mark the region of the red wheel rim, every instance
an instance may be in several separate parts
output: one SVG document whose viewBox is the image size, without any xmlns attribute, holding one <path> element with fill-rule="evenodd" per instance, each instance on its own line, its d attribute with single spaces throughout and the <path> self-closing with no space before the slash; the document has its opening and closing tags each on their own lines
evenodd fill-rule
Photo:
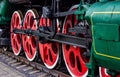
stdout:
<svg viewBox="0 0 120 77">
<path fill-rule="evenodd" d="M 101 67 L 99 67 L 99 71 L 100 77 L 112 77 L 108 74 L 107 73 L 107 72 L 105 68 Z"/>
<path fill-rule="evenodd" d="M 63 54 L 64 60 L 68 70 L 72 76 L 73 77 L 86 77 L 88 73 L 88 68 L 87 68 L 85 63 L 90 61 L 84 57 L 83 58 L 83 53 L 85 50 L 85 49 L 78 47 L 70 45 L 63 44 L 62 48 L 63 50 Z M 78 22 L 75 15 L 69 15 L 68 17 L 67 15 L 63 28 L 63 33 L 66 34 L 70 34 L 68 32 L 68 28 L 72 28 L 73 26 L 71 25 L 76 25 Z M 78 8 L 76 7 L 78 6 L 73 6 L 71 10 Z M 73 34 L 74 36 L 74 33 L 70 33 Z"/>
<path fill-rule="evenodd" d="M 39 43 L 39 50 L 41 57 L 41 58 L 43 62 L 47 68 L 51 69 L 55 68 L 55 67 L 57 64 L 59 57 L 59 44 L 54 42 L 55 43 L 47 43 L 45 44 Z M 49 19 L 41 17 L 40 22 L 40 24 L 38 25 L 43 26 L 51 26 L 52 25 L 52 21 Z M 57 25 L 58 25 L 58 24 L 57 23 Z"/>
<path fill-rule="evenodd" d="M 25 52 L 26 56 L 29 61 L 33 61 L 35 59 L 37 51 L 37 40 L 36 42 L 37 38 L 38 37 L 33 36 L 29 36 L 24 34 L 25 35 L 22 35 L 23 48 Z M 28 10 L 26 14 L 24 19 L 23 28 L 24 30 L 29 29 L 36 30 L 37 28 L 37 20 L 35 20 L 33 19 L 39 17 L 36 11 L 37 10 Z"/>
<path fill-rule="evenodd" d="M 107 69 L 102 67 L 99 67 L 99 73 L 100 77 L 113 77 L 111 76 L 107 73 Z M 115 77 L 120 77 L 120 74 L 119 74 Z"/>
<path fill-rule="evenodd" d="M 11 36 L 10 34 L 11 38 L 11 43 L 13 51 L 16 56 L 20 54 L 21 50 L 21 34 L 17 34 L 13 33 L 13 31 L 16 27 L 16 29 L 21 29 L 21 20 L 23 17 L 21 12 L 19 11 L 15 11 L 12 16 L 11 23 L 11 27 L 10 32 L 11 30 Z"/>
</svg>

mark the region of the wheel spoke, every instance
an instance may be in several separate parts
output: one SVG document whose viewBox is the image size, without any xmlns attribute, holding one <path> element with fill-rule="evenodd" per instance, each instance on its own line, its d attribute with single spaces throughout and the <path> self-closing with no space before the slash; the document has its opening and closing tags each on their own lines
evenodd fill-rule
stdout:
<svg viewBox="0 0 120 77">
<path fill-rule="evenodd" d="M 30 29 L 30 25 L 31 21 L 30 23 L 30 17 L 28 13 L 28 18 L 27 25 L 27 29 Z"/>
<path fill-rule="evenodd" d="M 75 68 L 76 62 L 75 64 L 76 60 L 76 57 L 75 59 L 76 55 L 75 56 L 74 51 L 70 51 L 68 58 L 69 57 L 70 66 L 71 68 Z"/>
<path fill-rule="evenodd" d="M 23 29 L 27 29 L 29 25 L 28 24 L 27 18 L 25 21 L 24 19 L 24 25 Z"/>
<path fill-rule="evenodd" d="M 28 52 L 29 50 L 29 54 L 31 57 L 34 53 L 32 49 L 32 47 L 29 43 L 29 48 Z"/>
<path fill-rule="evenodd" d="M 24 45 L 23 44 L 25 52 L 28 52 L 27 47 L 28 49 L 28 42 L 29 42 L 27 37 L 28 36 L 24 35 L 24 40 L 23 38 L 24 42 L 23 41 Z"/>
<path fill-rule="evenodd" d="M 54 62 L 56 57 L 57 57 L 57 54 L 54 53 L 52 49 L 49 49 L 49 54 L 50 54 L 49 58 L 50 58 L 52 62 Z"/>
<path fill-rule="evenodd" d="M 33 16 L 31 16 L 30 21 L 30 26 L 33 30 L 37 27 L 36 26 L 34 27 L 35 20 L 33 20 Z"/>
<path fill-rule="evenodd" d="M 29 16 L 28 24 L 30 29 L 32 27 L 32 23 L 35 21 L 32 21 L 32 16 L 29 14 L 28 18 Z"/>
<path fill-rule="evenodd" d="M 48 48 L 47 51 L 47 60 L 45 60 L 51 64 L 52 59 L 50 50 Z"/>
<path fill-rule="evenodd" d="M 19 28 L 19 22 L 20 24 L 18 16 L 16 14 L 15 17 L 15 27 L 18 28 Z"/>
<path fill-rule="evenodd" d="M 81 74 L 84 74 L 87 70 L 88 72 L 87 66 L 85 66 L 85 63 L 82 58 L 80 54 L 78 57 L 77 55 L 77 62 L 78 66 L 77 64 L 79 72 L 81 72 Z"/>
<path fill-rule="evenodd" d="M 16 41 L 14 37 L 12 40 L 12 41 L 14 48 L 15 51 L 17 51 L 16 45 Z"/>
<path fill-rule="evenodd" d="M 16 27 L 17 23 L 16 25 L 17 21 L 16 15 L 15 13 L 14 22 L 14 28 L 16 28 Z"/>
<path fill-rule="evenodd" d="M 27 36 L 26 34 L 26 38 L 27 38 L 25 42 L 27 47 L 27 49 L 26 47 L 27 53 L 31 53 L 30 52 L 31 48 L 30 50 L 31 44 L 30 40 L 31 42 L 30 37 L 31 36 Z"/>
<path fill-rule="evenodd" d="M 82 72 L 83 68 L 82 70 L 82 66 L 78 56 L 76 56 L 75 59 L 75 72 L 76 70 L 78 74 L 79 73 Z"/>
<path fill-rule="evenodd" d="M 48 61 L 48 54 L 49 56 L 48 49 L 49 48 L 45 47 L 44 48 L 45 51 L 43 53 L 45 62 L 47 59 Z"/>
<path fill-rule="evenodd" d="M 54 58 L 57 56 L 58 50 L 58 45 L 54 43 L 52 44 L 50 44 L 49 49 L 51 53 Z"/>
<path fill-rule="evenodd" d="M 42 21 L 42 25 L 47 26 L 46 22 L 46 18 L 43 18 Z"/>
<path fill-rule="evenodd" d="M 31 28 L 34 30 L 36 29 L 36 25 L 34 23 Z"/>
<path fill-rule="evenodd" d="M 46 63 L 49 59 L 49 54 L 48 49 L 45 45 L 43 48 L 44 52 L 42 54 L 44 63 L 45 61 Z"/>
<path fill-rule="evenodd" d="M 15 39 L 17 50 L 19 50 L 20 45 L 21 47 L 20 38 L 18 34 L 17 33 L 15 38 L 17 39 Z"/>
<path fill-rule="evenodd" d="M 35 37 L 30 37 L 29 41 L 30 47 L 32 51 L 31 52 L 32 54 L 36 53 L 33 51 L 36 51 L 36 41 Z"/>
<path fill-rule="evenodd" d="M 50 20 L 51 19 L 47 19 L 47 26 L 51 26 L 52 24 Z"/>
<path fill-rule="evenodd" d="M 18 48 L 16 44 L 16 42 L 17 41 L 13 40 L 14 42 L 14 46 L 16 48 L 14 48 L 16 52 L 18 49 Z"/>
</svg>

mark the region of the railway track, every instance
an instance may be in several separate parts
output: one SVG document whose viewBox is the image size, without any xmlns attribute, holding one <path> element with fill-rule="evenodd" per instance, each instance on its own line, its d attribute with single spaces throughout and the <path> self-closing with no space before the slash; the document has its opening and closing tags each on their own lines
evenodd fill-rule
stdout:
<svg viewBox="0 0 120 77">
<path fill-rule="evenodd" d="M 12 52 L 3 50 L 4 49 L 0 49 L 0 60 L 4 63 L 11 67 L 16 69 L 27 76 L 28 77 L 69 77 L 71 76 L 64 73 L 62 73 L 66 71 L 65 70 L 64 68 L 60 68 L 63 69 L 59 71 L 55 70 L 50 70 L 48 69 L 44 66 L 43 65 L 36 62 L 29 62 L 26 58 L 19 56 L 16 57 Z"/>
</svg>

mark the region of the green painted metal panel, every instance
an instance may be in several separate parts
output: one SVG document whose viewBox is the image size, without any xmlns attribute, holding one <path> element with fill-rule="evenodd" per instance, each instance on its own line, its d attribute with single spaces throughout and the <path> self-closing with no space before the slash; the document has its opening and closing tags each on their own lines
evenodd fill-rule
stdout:
<svg viewBox="0 0 120 77">
<path fill-rule="evenodd" d="M 95 39 L 95 46 L 94 44 L 95 49 L 98 53 L 107 54 L 108 54 L 108 45 L 107 47 L 108 42 L 104 40 Z"/>
<path fill-rule="evenodd" d="M 98 0 L 101 2 L 111 1 L 115 1 L 113 0 Z"/>
<path fill-rule="evenodd" d="M 120 1 L 110 1 L 108 2 L 99 2 L 92 5 L 86 13 L 85 17 L 87 21 L 88 21 L 91 26 L 93 42 L 92 51 L 94 57 L 96 61 L 95 61 L 98 65 L 106 67 L 112 69 L 116 69 L 114 70 L 120 71 L 120 53 L 119 55 L 120 51 Z"/>
<path fill-rule="evenodd" d="M 13 12 L 13 7 L 12 9 L 11 5 L 8 0 L 0 0 L 0 24 L 4 25 L 5 24 L 9 24 L 11 17 L 11 16 Z"/>
<path fill-rule="evenodd" d="M 119 34 L 120 36 L 119 31 L 119 25 L 117 24 L 110 24 L 100 23 L 96 23 L 93 27 L 93 28 L 95 39 L 105 40 L 110 41 L 119 41 Z"/>
</svg>

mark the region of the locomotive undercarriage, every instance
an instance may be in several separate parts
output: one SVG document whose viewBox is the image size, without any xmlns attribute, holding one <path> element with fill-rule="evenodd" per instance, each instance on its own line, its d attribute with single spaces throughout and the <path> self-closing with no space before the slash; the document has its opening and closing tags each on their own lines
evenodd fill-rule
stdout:
<svg viewBox="0 0 120 77">
<path fill-rule="evenodd" d="M 43 62 L 47 68 L 52 69 L 61 64 L 57 64 L 63 62 L 63 60 L 59 59 L 63 56 L 65 63 L 68 69 L 68 70 L 72 76 L 80 76 L 82 77 L 87 76 L 88 70 L 85 64 L 87 62 L 89 62 L 90 56 L 90 51 L 92 39 L 91 38 L 91 31 L 89 27 L 89 25 L 85 19 L 83 19 L 78 21 L 76 16 L 74 14 L 78 8 L 78 7 L 79 6 L 74 4 L 79 2 L 77 1 L 73 3 L 73 1 L 68 1 L 71 3 L 68 5 L 64 5 L 62 1 L 52 0 L 52 4 L 45 5 L 41 6 L 43 7 L 35 5 L 34 6 L 30 4 L 31 5 L 24 5 L 24 7 L 30 7 L 30 10 L 27 11 L 25 15 L 25 17 L 23 17 L 24 14 L 22 15 L 23 12 L 19 11 L 20 10 L 14 12 L 12 18 L 13 18 L 13 22 L 11 18 L 11 22 L 15 23 L 15 25 L 18 24 L 18 26 L 14 26 L 13 24 L 13 28 L 11 31 L 11 35 L 13 51 L 15 55 L 19 55 L 22 51 L 21 50 L 22 47 L 25 52 L 26 56 L 29 61 L 33 61 L 35 58 L 36 54 L 38 54 L 40 53 Z M 61 9 L 61 6 L 65 6 L 65 7 Z M 38 48 L 39 49 L 39 53 L 37 52 Z M 78 70 L 76 71 L 74 73 L 74 70 Z M 32 27 L 31 23 L 32 24 L 34 25 Z M 21 40 L 22 40 L 22 42 L 18 41 Z M 70 22 L 75 21 L 72 23 Z M 30 25 L 29 27 L 26 26 Z M 71 61 L 72 59 L 73 61 L 73 62 Z M 70 7 L 73 6 L 72 8 Z M 69 11 L 67 10 L 70 9 Z M 16 17 L 15 19 L 14 16 Z M 18 43 L 13 43 L 16 42 Z M 49 57 L 44 57 L 47 56 Z M 71 58 L 66 58 L 69 57 Z M 18 21 L 17 19 L 18 17 Z M 64 18 L 64 22 L 63 20 Z M 29 39 L 30 37 L 30 41 Z M 49 52 L 49 56 L 48 54 Z"/>
<path fill-rule="evenodd" d="M 64 0 L 66 1 L 55 0 L 47 1 L 49 0 L 42 1 L 40 2 L 36 0 L 34 1 L 30 0 L 26 0 L 22 1 L 18 0 L 18 2 L 14 2 L 14 0 L 8 0 L 15 4 L 18 4 L 18 9 L 13 13 L 11 21 L 11 42 L 13 51 L 16 56 L 20 54 L 21 52 L 24 53 L 29 61 L 32 61 L 39 57 L 40 58 L 41 56 L 41 59 L 47 68 L 52 69 L 56 67 L 61 65 L 64 59 L 64 61 L 66 66 L 71 76 L 76 77 L 97 76 L 98 76 L 98 70 L 99 68 L 100 75 L 101 77 L 108 76 L 115 76 L 119 77 L 119 73 L 116 71 L 110 69 L 106 70 L 107 69 L 99 67 L 93 63 L 97 63 L 95 61 L 90 61 L 95 59 L 92 54 L 89 53 L 92 49 L 92 45 L 93 39 L 91 29 L 91 22 L 88 22 L 84 16 L 85 16 L 86 12 L 92 3 L 99 2 L 96 0 L 88 0 L 84 1 L 80 0 L 80 4 L 78 6 L 79 1 L 75 1 L 69 0 L 71 1 Z M 22 50 L 23 48 L 24 52 Z M 92 57 L 91 60 L 90 57 Z M 37 55 L 40 54 L 39 56 Z M 88 70 L 89 67 L 89 72 Z"/>
<path fill-rule="evenodd" d="M 1 26 L 0 29 L 0 35 L 1 39 L 0 37 L 0 43 L 1 47 L 4 46 L 10 46 L 10 41 L 9 37 L 10 33 L 6 32 L 9 31 L 9 27 L 7 27 Z"/>
</svg>

